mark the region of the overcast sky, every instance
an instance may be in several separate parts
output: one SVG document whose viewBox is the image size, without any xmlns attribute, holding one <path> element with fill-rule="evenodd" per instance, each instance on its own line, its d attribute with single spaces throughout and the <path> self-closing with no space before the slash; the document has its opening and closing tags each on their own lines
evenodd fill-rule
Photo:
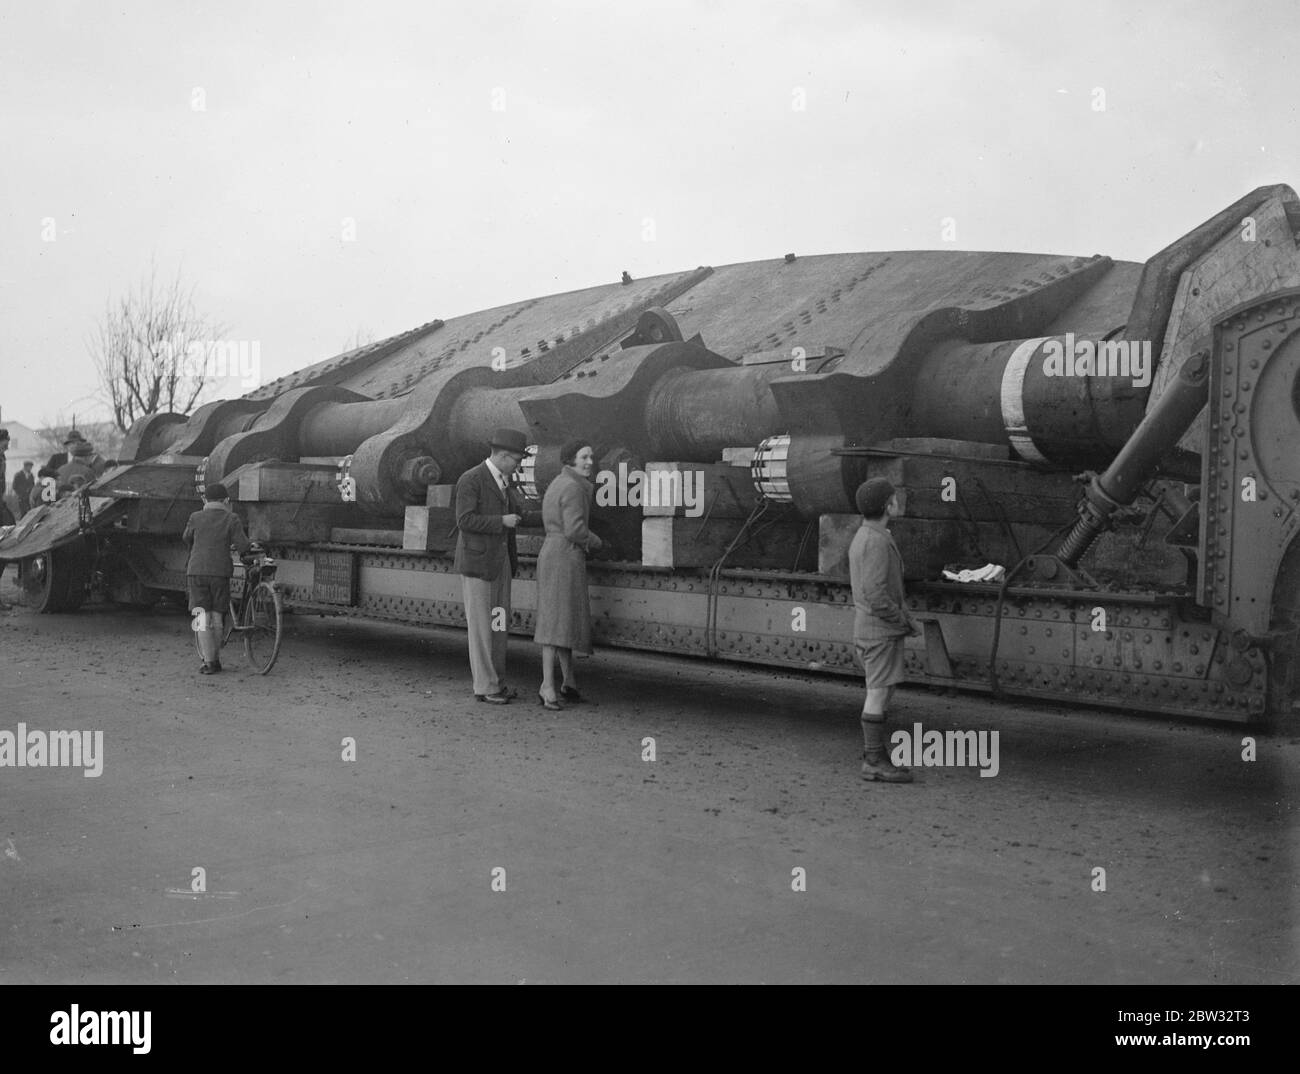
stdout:
<svg viewBox="0 0 1300 1074">
<path fill-rule="evenodd" d="M 798 253 L 941 248 L 1096 254 L 1141 261 L 1259 184 L 1300 182 L 1297 49 L 1300 7 L 1291 0 L 1258 3 L 688 2 L 258 2 L 62 3 L 0 0 L 0 404 L 4 419 L 38 425 L 61 414 L 106 416 L 85 344 L 106 304 L 149 273 L 181 274 L 228 339 L 258 342 L 264 380 L 343 351 L 358 331 L 381 338 L 420 323 L 539 295 L 642 276 Z M 956 242 L 944 241 L 944 219 L 955 220 Z"/>
</svg>

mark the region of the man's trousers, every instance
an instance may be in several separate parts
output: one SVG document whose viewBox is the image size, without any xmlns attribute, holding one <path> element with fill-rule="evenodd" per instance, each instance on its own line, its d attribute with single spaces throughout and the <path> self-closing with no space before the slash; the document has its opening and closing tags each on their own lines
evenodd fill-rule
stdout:
<svg viewBox="0 0 1300 1074">
<path fill-rule="evenodd" d="M 511 608 L 511 572 L 508 558 L 503 558 L 502 566 L 496 578 L 488 580 L 462 576 L 464 601 L 467 623 L 469 653 L 475 694 L 486 695 L 498 693 L 504 686 Z M 494 620 L 502 629 L 493 630 Z"/>
</svg>

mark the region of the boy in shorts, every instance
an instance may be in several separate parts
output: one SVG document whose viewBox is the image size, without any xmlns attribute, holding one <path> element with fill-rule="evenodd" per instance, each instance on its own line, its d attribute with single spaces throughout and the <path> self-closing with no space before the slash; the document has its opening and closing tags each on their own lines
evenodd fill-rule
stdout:
<svg viewBox="0 0 1300 1074">
<path fill-rule="evenodd" d="M 219 658 L 223 619 L 230 606 L 230 580 L 234 571 L 229 549 L 233 546 L 243 555 L 252 547 L 240 519 L 230 508 L 228 490 L 220 482 L 206 486 L 204 508 L 191 514 L 182 537 L 183 541 L 191 546 L 187 567 L 187 589 L 191 614 L 194 618 L 203 659 L 200 674 L 214 674 L 222 670 Z"/>
<path fill-rule="evenodd" d="M 897 783 L 912 782 L 911 772 L 892 763 L 885 742 L 885 720 L 895 685 L 904 681 L 904 638 L 921 633 L 906 606 L 901 555 L 888 531 L 888 520 L 901 514 L 895 488 L 886 478 L 873 478 L 863 483 L 856 492 L 856 504 L 863 520 L 849 547 L 850 582 L 855 606 L 854 645 L 865 672 L 866 697 L 861 716 L 864 750 L 861 772 L 864 780 Z"/>
</svg>

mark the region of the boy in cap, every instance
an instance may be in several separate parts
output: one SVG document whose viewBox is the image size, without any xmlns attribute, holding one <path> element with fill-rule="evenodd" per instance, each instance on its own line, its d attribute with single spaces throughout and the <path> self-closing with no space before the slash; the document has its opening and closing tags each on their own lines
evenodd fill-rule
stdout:
<svg viewBox="0 0 1300 1074">
<path fill-rule="evenodd" d="M 234 572 L 230 552 L 232 545 L 243 555 L 252 547 L 240 519 L 230 508 L 228 491 L 223 484 L 213 483 L 206 486 L 204 508 L 191 514 L 182 537 L 183 541 L 191 546 L 187 567 L 187 588 L 191 613 L 197 624 L 203 661 L 200 674 L 214 674 L 222 670 L 219 658 L 223 619 L 230 606 L 230 579 Z"/>
<path fill-rule="evenodd" d="M 526 434 L 510 428 L 497 429 L 490 440 L 490 457 L 461 475 L 456 487 L 455 504 L 458 531 L 453 570 L 461 574 L 474 693 L 479 701 L 503 705 L 519 695 L 504 682 L 511 610 L 511 579 L 517 564 L 515 527 L 537 520 L 536 514 L 525 516 L 520 495 L 510 487 L 509 480 L 526 455 Z"/>
<path fill-rule="evenodd" d="M 912 773 L 891 763 L 885 737 L 885 722 L 894 687 L 904 681 L 904 638 L 921 633 L 906 606 L 901 555 L 888 531 L 888 519 L 901 513 L 895 488 L 886 478 L 871 478 L 858 488 L 855 501 L 863 520 L 849 547 L 850 582 L 855 605 L 854 644 L 865 671 L 866 700 L 860 717 L 865 744 L 861 772 L 864 780 L 897 783 L 912 782 Z"/>
</svg>

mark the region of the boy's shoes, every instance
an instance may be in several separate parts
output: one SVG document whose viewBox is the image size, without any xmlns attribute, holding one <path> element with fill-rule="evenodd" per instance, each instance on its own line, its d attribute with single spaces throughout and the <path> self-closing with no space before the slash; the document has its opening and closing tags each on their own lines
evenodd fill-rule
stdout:
<svg viewBox="0 0 1300 1074">
<path fill-rule="evenodd" d="M 861 769 L 862 778 L 867 781 L 877 781 L 889 783 L 913 783 L 913 776 L 907 768 L 895 766 L 884 750 L 868 750 L 863 753 Z"/>
<path fill-rule="evenodd" d="M 223 669 L 219 662 L 205 663 L 201 665 L 200 674 L 208 675 L 213 674 L 220 673 Z"/>
</svg>

